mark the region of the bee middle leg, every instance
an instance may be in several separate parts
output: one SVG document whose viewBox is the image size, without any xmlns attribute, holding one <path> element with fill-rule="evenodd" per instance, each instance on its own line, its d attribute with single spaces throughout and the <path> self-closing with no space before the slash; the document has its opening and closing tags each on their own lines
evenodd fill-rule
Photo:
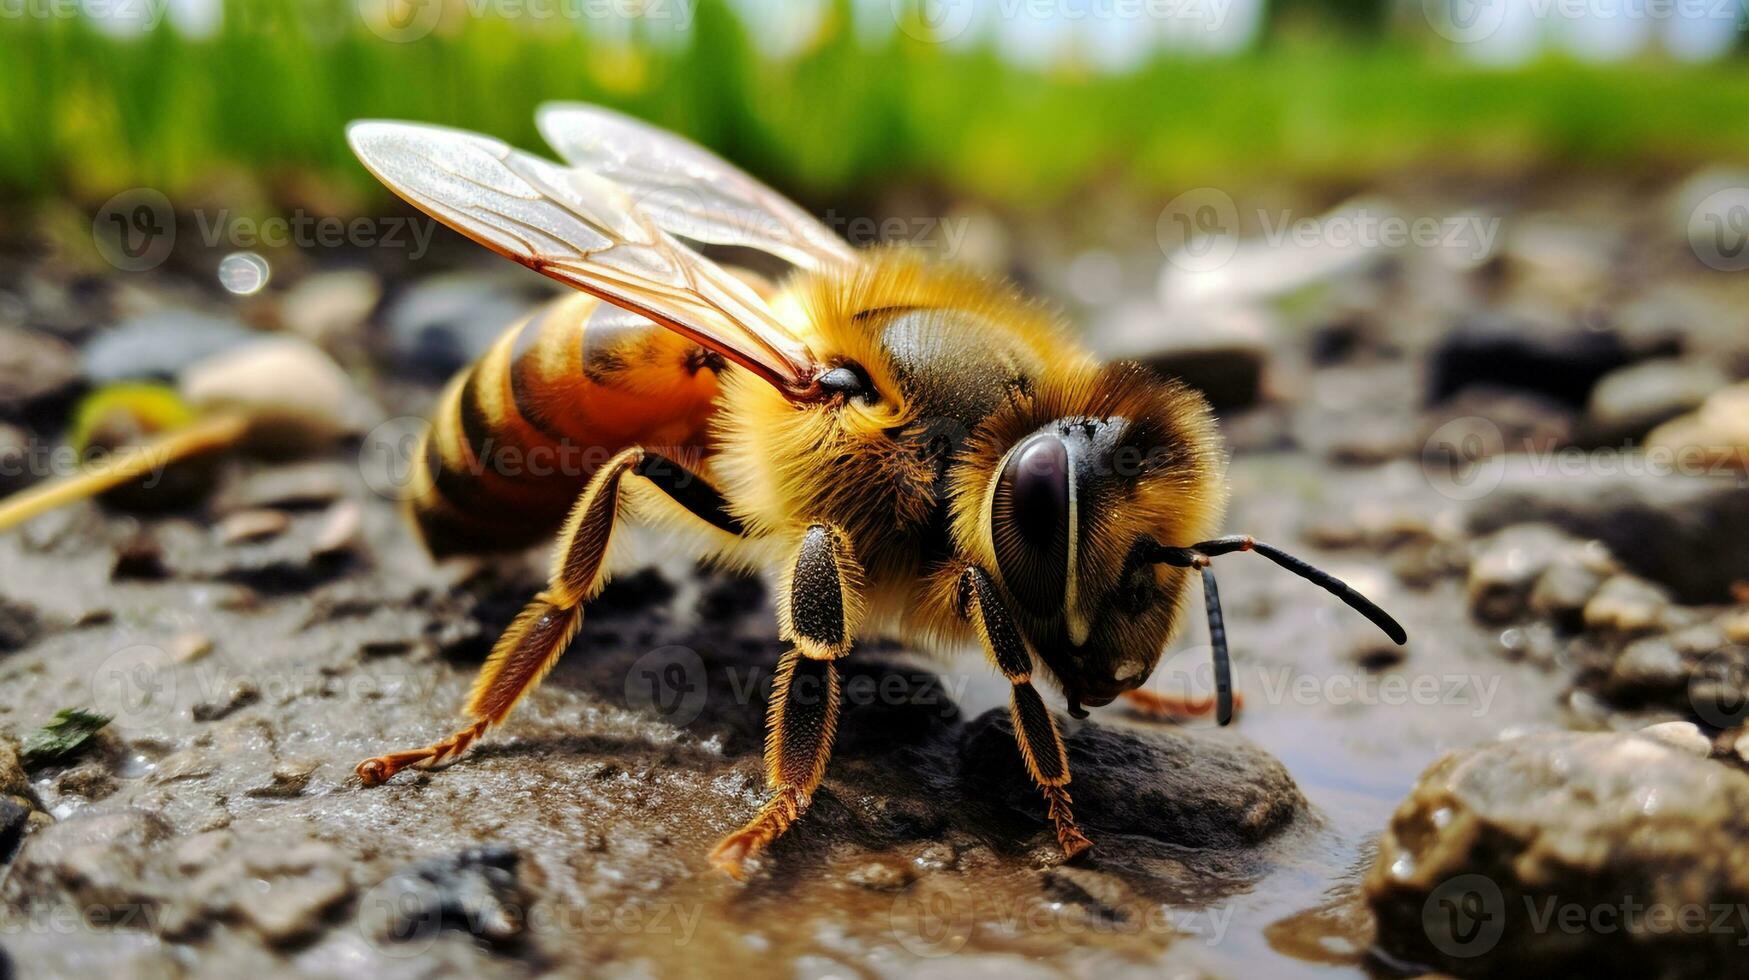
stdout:
<svg viewBox="0 0 1749 980">
<path fill-rule="evenodd" d="M 430 768 L 456 759 L 490 728 L 504 721 L 516 704 L 540 683 L 572 640 L 581 626 L 583 605 L 601 591 L 607 579 L 602 566 L 614 526 L 619 518 L 623 479 L 629 475 L 645 478 L 687 511 L 727 533 L 741 534 L 740 525 L 723 510 L 723 500 L 708 483 L 659 454 L 634 447 L 618 454 L 595 474 L 574 506 L 556 545 L 548 586 L 529 602 L 498 640 L 472 687 L 465 713 L 472 722 L 449 737 L 421 748 L 366 759 L 356 769 L 357 778 L 367 786 L 379 785 L 407 767 Z"/>
<path fill-rule="evenodd" d="M 1067 788 L 1071 778 L 1064 743 L 1055 722 L 1031 681 L 1032 656 L 989 577 L 982 569 L 969 566 L 960 578 L 960 601 L 963 614 L 975 625 L 988 657 L 1011 683 L 1011 717 L 1015 737 L 1027 770 L 1044 795 L 1060 848 L 1066 858 L 1072 858 L 1093 846 L 1076 825 Z"/>
<path fill-rule="evenodd" d="M 772 796 L 744 827 L 724 838 L 711 852 L 711 863 L 732 877 L 742 878 L 745 861 L 783 834 L 807 809 L 829 762 L 840 708 L 840 686 L 835 661 L 849 652 L 861 610 L 861 571 L 843 533 L 828 524 L 808 526 L 781 583 L 777 603 L 781 637 L 795 644 L 779 661 L 768 710 L 765 755 L 766 782 Z"/>
</svg>

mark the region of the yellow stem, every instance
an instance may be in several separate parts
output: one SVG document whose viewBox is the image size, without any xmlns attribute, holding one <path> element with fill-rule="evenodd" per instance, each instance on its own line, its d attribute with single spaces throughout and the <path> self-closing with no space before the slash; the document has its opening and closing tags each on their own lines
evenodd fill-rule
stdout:
<svg viewBox="0 0 1749 980">
<path fill-rule="evenodd" d="M 248 428 L 247 416 L 232 413 L 212 416 L 142 445 L 122 447 L 83 467 L 80 472 L 45 482 L 20 492 L 0 502 L 0 532 L 55 508 L 99 494 L 115 487 L 161 471 L 172 463 L 193 456 L 226 448 L 234 444 Z"/>
</svg>

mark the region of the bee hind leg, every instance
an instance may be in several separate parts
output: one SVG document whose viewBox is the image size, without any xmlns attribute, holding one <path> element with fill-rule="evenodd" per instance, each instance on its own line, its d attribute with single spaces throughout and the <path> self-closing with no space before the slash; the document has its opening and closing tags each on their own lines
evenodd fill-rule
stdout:
<svg viewBox="0 0 1749 980">
<path fill-rule="evenodd" d="M 1081 832 L 1073 817 L 1068 786 L 1071 779 L 1065 746 L 1055 722 L 1031 681 L 1033 661 L 1025 642 L 986 572 L 969 566 L 960 578 L 960 601 L 963 614 L 975 625 L 988 657 L 1012 684 L 1010 709 L 1015 738 L 1027 770 L 1044 795 L 1060 848 L 1066 858 L 1072 858 L 1091 848 L 1093 843 Z"/>
<path fill-rule="evenodd" d="M 813 524 L 805 531 L 780 589 L 777 603 L 781 637 L 795 644 L 779 661 L 768 710 L 765 755 L 766 781 L 772 795 L 746 826 L 724 838 L 711 852 L 710 859 L 717 868 L 738 879 L 744 876 L 744 863 L 789 829 L 807 808 L 828 764 L 839 715 L 840 693 L 836 659 L 848 653 L 861 611 L 861 572 L 843 533 L 827 524 Z"/>
<path fill-rule="evenodd" d="M 548 586 L 526 606 L 498 640 L 473 685 L 466 708 L 470 723 L 449 737 L 419 749 L 391 753 L 366 760 L 355 769 L 358 780 L 368 787 L 381 784 L 408 767 L 433 768 L 455 760 L 490 728 L 504 721 L 516 704 L 542 681 L 581 627 L 583 604 L 600 592 L 605 583 L 603 561 L 619 511 L 622 479 L 629 474 L 644 477 L 694 515 L 728 533 L 740 534 L 740 527 L 722 509 L 722 499 L 710 485 L 659 454 L 632 447 L 615 456 L 595 474 L 574 506 L 556 545 Z"/>
</svg>

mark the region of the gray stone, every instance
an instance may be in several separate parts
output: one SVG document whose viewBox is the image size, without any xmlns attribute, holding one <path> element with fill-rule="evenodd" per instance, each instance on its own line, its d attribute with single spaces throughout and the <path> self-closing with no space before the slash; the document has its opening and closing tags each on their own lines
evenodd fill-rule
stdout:
<svg viewBox="0 0 1749 980">
<path fill-rule="evenodd" d="M 1547 733 L 1451 753 L 1432 765 L 1394 815 L 1364 885 L 1378 922 L 1378 942 L 1388 953 L 1464 976 L 1573 975 L 1704 977 L 1729 975 L 1739 969 L 1749 928 L 1735 913 L 1717 918 L 1717 910 L 1742 908 L 1749 898 L 1749 775 L 1642 735 Z M 1675 924 L 1699 913 L 1702 928 L 1678 928 Z"/>
</svg>

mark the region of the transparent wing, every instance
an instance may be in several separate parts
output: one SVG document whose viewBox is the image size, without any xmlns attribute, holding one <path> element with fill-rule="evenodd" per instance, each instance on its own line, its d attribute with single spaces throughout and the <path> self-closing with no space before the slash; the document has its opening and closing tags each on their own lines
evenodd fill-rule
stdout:
<svg viewBox="0 0 1749 980">
<path fill-rule="evenodd" d="M 570 164 L 600 175 L 626 188 L 665 230 L 697 241 L 757 248 L 808 270 L 854 262 L 854 250 L 829 229 L 786 198 L 695 143 L 625 115 L 584 103 L 547 103 L 537 111 L 537 126 L 548 143 Z"/>
<path fill-rule="evenodd" d="M 671 328 L 756 373 L 792 397 L 805 396 L 818 370 L 813 353 L 777 320 L 763 300 L 738 279 L 675 240 L 640 209 L 629 193 L 606 178 L 520 152 L 493 138 L 443 127 L 363 120 L 348 127 L 348 139 L 356 155 L 381 182 L 436 219 L 491 248 L 546 275 Z"/>
</svg>

